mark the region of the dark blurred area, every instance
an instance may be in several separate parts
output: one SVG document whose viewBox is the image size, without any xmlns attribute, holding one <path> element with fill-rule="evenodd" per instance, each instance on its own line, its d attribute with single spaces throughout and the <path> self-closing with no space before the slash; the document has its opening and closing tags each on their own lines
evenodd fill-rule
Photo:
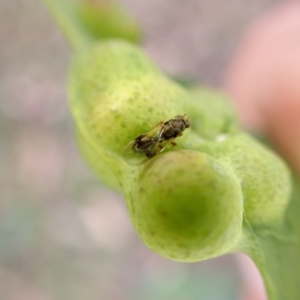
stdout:
<svg viewBox="0 0 300 300">
<path fill-rule="evenodd" d="M 231 300 L 240 299 L 240 277 L 235 256 L 228 256 L 206 262 L 191 264 L 176 263 L 162 258 L 148 250 L 137 237 L 129 219 L 122 196 L 102 185 L 80 159 L 76 147 L 73 134 L 73 126 L 67 102 L 66 84 L 71 51 L 40 0 L 0 0 L 0 254 L 0 299 L 5 300 L 51 300 L 100 300 Z M 122 0 L 123 4 L 139 23 L 144 33 L 143 45 L 152 58 L 168 73 L 177 77 L 192 79 L 208 85 L 219 86 L 225 69 L 236 45 L 248 24 L 257 17 L 277 4 L 289 1 L 263 0 L 259 1 L 223 0 Z"/>
</svg>

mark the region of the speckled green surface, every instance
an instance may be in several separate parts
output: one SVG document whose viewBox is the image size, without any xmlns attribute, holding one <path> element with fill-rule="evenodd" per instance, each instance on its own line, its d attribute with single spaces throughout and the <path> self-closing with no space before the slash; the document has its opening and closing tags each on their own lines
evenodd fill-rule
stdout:
<svg viewBox="0 0 300 300">
<path fill-rule="evenodd" d="M 154 251 L 166 257 L 180 261 L 196 261 L 238 250 L 245 236 L 242 229 L 246 216 L 248 226 L 254 229 L 258 227 L 272 230 L 284 225 L 283 218 L 288 202 L 290 190 L 289 173 L 286 167 L 277 156 L 259 144 L 239 129 L 233 111 L 221 92 L 196 88 L 186 90 L 160 73 L 144 53 L 136 47 L 124 41 L 113 40 L 95 44 L 79 53 L 74 59 L 69 82 L 70 103 L 77 127 L 79 146 L 83 155 L 104 182 L 122 191 L 125 195 L 132 221 L 140 237 Z M 126 147 L 130 141 L 139 135 L 147 132 L 159 122 L 185 113 L 189 116 L 192 126 L 184 132 L 183 136 L 177 139 L 178 146 L 170 149 L 145 162 L 145 155 L 130 153 Z"/>
<path fill-rule="evenodd" d="M 128 207 L 137 231 L 147 245 L 155 251 L 169 258 L 184 261 L 195 261 L 215 256 L 228 250 L 237 242 L 241 234 L 242 216 L 242 193 L 236 178 L 232 177 L 223 165 L 213 158 L 203 153 L 189 150 L 172 151 L 165 155 L 161 155 L 154 159 L 149 161 L 139 176 L 133 188 L 127 190 Z"/>
<path fill-rule="evenodd" d="M 218 159 L 229 167 L 232 167 L 240 182 L 244 197 L 244 207 L 246 216 L 252 227 L 264 227 L 283 226 L 284 216 L 288 202 L 291 187 L 290 184 L 290 177 L 286 175 L 286 166 L 280 161 L 276 155 L 262 145 L 246 134 L 241 133 L 232 136 L 225 141 L 220 143 L 216 149 L 215 155 Z"/>
</svg>

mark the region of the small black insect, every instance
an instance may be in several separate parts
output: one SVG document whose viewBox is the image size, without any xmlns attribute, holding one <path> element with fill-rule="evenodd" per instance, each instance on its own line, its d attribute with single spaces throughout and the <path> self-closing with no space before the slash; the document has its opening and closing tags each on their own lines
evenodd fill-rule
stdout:
<svg viewBox="0 0 300 300">
<path fill-rule="evenodd" d="M 136 153 L 143 153 L 149 158 L 150 158 L 161 152 L 165 149 L 170 146 L 176 146 L 176 143 L 174 141 L 175 138 L 180 137 L 185 129 L 190 127 L 190 122 L 186 116 L 187 115 L 177 115 L 176 117 L 165 122 L 161 121 L 149 132 L 141 135 L 136 138 L 127 145 L 131 146 L 131 150 Z"/>
</svg>

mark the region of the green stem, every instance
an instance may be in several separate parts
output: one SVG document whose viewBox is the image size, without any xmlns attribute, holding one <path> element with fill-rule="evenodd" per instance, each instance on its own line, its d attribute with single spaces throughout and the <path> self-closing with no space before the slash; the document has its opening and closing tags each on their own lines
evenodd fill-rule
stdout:
<svg viewBox="0 0 300 300">
<path fill-rule="evenodd" d="M 89 33 L 80 21 L 77 14 L 76 7 L 77 3 L 73 0 L 43 0 L 48 8 L 51 12 L 57 24 L 61 30 L 65 35 L 71 46 L 75 51 L 83 47 L 93 41 L 93 37 Z"/>
<path fill-rule="evenodd" d="M 256 239 L 257 247 L 253 248 L 253 240 L 252 243 L 252 248 L 250 251 L 246 251 L 252 258 L 260 270 L 264 280 L 269 298 L 269 300 L 281 300 L 285 299 L 292 300 L 296 300 L 300 299 L 300 187 L 299 182 L 295 181 L 293 194 L 287 213 L 287 223 L 292 229 L 292 233 L 288 229 L 286 235 L 275 235 L 270 233 L 260 234 L 258 232 Z"/>
</svg>

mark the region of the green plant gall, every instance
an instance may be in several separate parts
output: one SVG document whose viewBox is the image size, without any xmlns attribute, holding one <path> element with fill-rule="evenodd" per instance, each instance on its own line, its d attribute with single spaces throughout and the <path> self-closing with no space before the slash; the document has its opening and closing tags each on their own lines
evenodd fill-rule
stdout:
<svg viewBox="0 0 300 300">
<path fill-rule="evenodd" d="M 219 255 L 225 253 L 235 245 L 240 237 L 242 226 L 242 193 L 237 179 L 228 172 L 225 167 L 212 157 L 200 152 L 188 150 L 181 150 L 167 153 L 149 161 L 144 167 L 132 189 L 128 189 L 127 197 L 129 210 L 136 229 L 138 233 L 150 248 L 168 258 L 183 261 L 195 261 Z"/>
<path fill-rule="evenodd" d="M 245 223 L 243 218 L 246 217 L 248 226 L 270 230 L 284 226 L 284 216 L 290 192 L 289 173 L 283 162 L 274 154 L 259 144 L 239 129 L 233 111 L 222 93 L 214 91 L 196 88 L 188 90 L 163 75 L 140 49 L 122 41 L 113 40 L 94 44 L 77 54 L 73 62 L 69 84 L 70 104 L 75 121 L 79 148 L 83 156 L 104 182 L 124 193 L 132 221 L 140 237 L 154 251 L 166 257 L 180 261 L 196 261 L 238 250 L 239 242 L 243 240 Z M 145 155 L 126 151 L 126 145 L 138 136 L 149 131 L 160 121 L 165 121 L 182 114 L 187 114 L 192 124 L 176 141 L 177 145 L 145 161 Z"/>
</svg>

